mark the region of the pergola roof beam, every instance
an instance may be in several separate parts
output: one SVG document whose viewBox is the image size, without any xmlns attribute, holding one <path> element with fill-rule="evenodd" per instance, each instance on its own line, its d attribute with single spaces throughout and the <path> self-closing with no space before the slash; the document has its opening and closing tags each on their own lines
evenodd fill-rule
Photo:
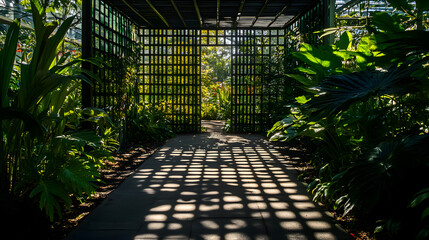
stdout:
<svg viewBox="0 0 429 240">
<path fill-rule="evenodd" d="M 290 4 L 288 1 L 286 4 L 282 9 L 274 18 L 268 25 L 267 27 L 270 27 L 275 21 L 276 23 L 276 21 L 283 13 L 289 6 Z"/>
<path fill-rule="evenodd" d="M 216 12 L 217 10 L 216 17 L 216 27 L 219 28 L 220 18 L 220 0 L 217 0 L 217 5 L 216 10 L 217 8 Z"/>
<path fill-rule="evenodd" d="M 258 13 L 253 20 L 252 25 L 251 23 L 250 27 L 253 27 L 256 22 L 262 13 L 265 9 L 269 1 L 270 0 L 265 0 L 265 3 L 264 4 Z"/>
<path fill-rule="evenodd" d="M 179 17 L 182 22 L 182 24 L 185 26 L 183 27 L 187 27 L 187 25 L 185 21 L 178 8 L 177 7 L 177 6 L 174 1 L 175 0 L 171 0 L 172 5 L 175 10 L 177 13 Z"/>
<path fill-rule="evenodd" d="M 109 3 L 137 24 L 144 28 L 195 29 L 210 28 L 210 29 L 233 28 L 280 28 L 290 22 L 296 16 L 316 5 L 323 0 L 138 0 L 101 0 Z"/>
<path fill-rule="evenodd" d="M 197 13 L 198 20 L 200 24 L 201 29 L 203 26 L 202 18 L 200 12 L 198 5 L 197 0 L 193 0 L 194 5 L 196 13 Z"/>
<path fill-rule="evenodd" d="M 349 8 L 350 8 L 359 3 L 363 1 L 361 0 L 352 0 L 344 4 L 340 7 L 335 10 L 336 13 L 340 13 L 348 9 Z"/>
<path fill-rule="evenodd" d="M 150 26 L 151 26 L 152 28 L 153 24 L 143 16 L 126 1 L 127 0 L 122 0 L 123 3 L 138 16 L 143 20 Z"/>
<path fill-rule="evenodd" d="M 284 29 L 291 25 L 307 12 L 313 7 L 314 7 L 315 1 L 312 5 L 308 5 L 307 7 L 303 9 L 287 22 L 284 24 L 282 28 Z"/>
<path fill-rule="evenodd" d="M 241 0 L 240 6 L 238 12 L 237 11 L 237 16 L 233 24 L 233 27 L 237 27 L 238 23 L 239 20 L 242 13 L 243 7 L 244 9 L 245 0 Z"/>
<path fill-rule="evenodd" d="M 150 7 L 156 14 L 164 23 L 167 27 L 171 27 L 170 26 L 166 20 L 155 7 L 150 1 L 151 0 L 145 0 L 146 2 Z"/>
</svg>

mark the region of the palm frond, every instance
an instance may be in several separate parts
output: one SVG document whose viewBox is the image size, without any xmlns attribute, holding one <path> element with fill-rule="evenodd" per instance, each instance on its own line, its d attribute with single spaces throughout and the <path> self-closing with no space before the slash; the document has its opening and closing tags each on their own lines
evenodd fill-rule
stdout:
<svg viewBox="0 0 429 240">
<path fill-rule="evenodd" d="M 416 67 L 405 65 L 396 68 L 392 68 L 387 71 L 363 71 L 350 74 L 329 76 L 322 81 L 316 89 L 319 91 L 319 95 L 307 103 L 307 107 L 313 110 L 311 117 L 318 119 L 335 115 L 342 111 L 346 110 L 354 103 L 361 101 L 365 101 L 373 97 L 388 94 L 402 95 L 416 91 L 419 81 L 411 76 Z"/>
</svg>

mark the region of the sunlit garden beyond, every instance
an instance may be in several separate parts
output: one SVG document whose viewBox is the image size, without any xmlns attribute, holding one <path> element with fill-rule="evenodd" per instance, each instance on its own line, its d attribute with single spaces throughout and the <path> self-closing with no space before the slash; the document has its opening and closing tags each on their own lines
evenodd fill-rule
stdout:
<svg viewBox="0 0 429 240">
<path fill-rule="evenodd" d="M 202 70 L 201 74 L 202 82 L 202 119 L 209 120 L 225 120 L 230 119 L 231 110 L 230 97 L 230 88 L 231 80 L 230 76 L 231 72 L 231 57 L 230 48 L 213 46 L 211 47 L 204 47 L 202 51 Z"/>
<path fill-rule="evenodd" d="M 429 239 L 429 0 L 420 0 L 266 1 L 148 0 L 143 1 L 115 0 L 0 0 L 0 203 L 3 220 L 3 238 L 20 239 L 329 239 L 389 240 Z"/>
</svg>

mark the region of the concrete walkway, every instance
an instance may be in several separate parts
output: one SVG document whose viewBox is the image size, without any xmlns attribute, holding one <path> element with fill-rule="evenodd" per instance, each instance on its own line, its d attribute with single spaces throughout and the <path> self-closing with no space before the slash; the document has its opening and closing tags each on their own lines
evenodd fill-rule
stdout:
<svg viewBox="0 0 429 240">
<path fill-rule="evenodd" d="M 259 135 L 225 135 L 218 132 L 220 124 L 215 122 L 208 129 L 213 132 L 191 135 L 179 135 L 169 141 L 145 162 L 106 199 L 69 235 L 68 239 L 117 239 L 121 240 L 132 239 L 289 239 L 349 239 L 345 233 L 335 225 L 330 217 L 311 201 L 303 185 L 297 181 L 297 172 L 288 162 L 288 156 L 282 156 Z"/>
</svg>

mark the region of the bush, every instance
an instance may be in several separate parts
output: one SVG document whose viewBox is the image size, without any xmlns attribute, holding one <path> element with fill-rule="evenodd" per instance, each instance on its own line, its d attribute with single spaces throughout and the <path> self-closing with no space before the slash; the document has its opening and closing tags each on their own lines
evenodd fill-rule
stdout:
<svg viewBox="0 0 429 240">
<path fill-rule="evenodd" d="M 21 64 L 15 64 L 17 42 L 20 31 L 20 23 L 17 19 L 9 28 L 3 48 L 0 52 L 0 91 L 1 95 L 0 104 L 0 194 L 2 199 L 15 199 L 23 203 L 32 198 L 53 222 L 56 215 L 61 217 L 63 209 L 70 206 L 73 198 L 84 199 L 94 191 L 99 174 L 97 170 L 103 166 L 105 160 L 111 159 L 110 153 L 117 147 L 116 136 L 109 118 L 105 112 L 99 109 L 79 109 L 75 98 L 81 80 L 90 81 L 82 73 L 80 67 L 81 59 L 70 59 L 71 54 L 65 53 L 61 55 L 58 50 L 74 18 L 67 18 L 61 25 L 56 21 L 48 23 L 44 20 L 45 10 L 37 0 L 32 0 L 31 4 L 36 38 L 31 60 L 27 63 L 22 59 Z M 22 70 L 16 77 L 18 87 L 11 85 L 11 74 L 15 66 Z M 90 122 L 96 129 L 83 128 L 84 122 Z M 97 65 L 101 64 L 94 59 L 89 61 Z"/>
<path fill-rule="evenodd" d="M 222 120 L 229 119 L 231 116 L 230 88 L 230 87 L 227 81 L 223 83 L 219 83 L 213 84 L 208 88 L 203 86 L 202 106 L 201 104 L 202 119 L 211 120 L 218 120 L 216 119 Z"/>
<path fill-rule="evenodd" d="M 127 140 L 131 142 L 152 143 L 159 143 L 165 140 L 174 136 L 174 134 L 169 127 L 169 120 L 167 119 L 165 114 L 162 110 L 162 105 L 158 105 L 150 104 L 146 103 L 141 105 L 132 105 L 130 110 L 127 116 L 127 122 L 126 126 L 127 130 Z"/>
<path fill-rule="evenodd" d="M 268 133 L 271 141 L 288 141 L 292 139 L 312 139 L 313 164 L 318 171 L 318 177 L 309 186 L 308 190 L 314 192 L 314 201 L 321 201 L 334 210 L 340 211 L 345 215 L 369 220 L 379 239 L 425 239 L 429 234 L 428 220 L 429 212 L 428 190 L 429 156 L 428 150 L 429 122 L 428 73 L 429 35 L 417 21 L 428 18 L 422 14 L 429 7 L 420 1 L 416 1 L 417 6 L 425 9 L 415 9 L 406 1 L 390 1 L 399 9 L 410 9 L 406 14 L 394 15 L 375 13 L 373 17 L 373 25 L 367 26 L 368 33 L 357 42 L 350 33 L 344 30 L 334 45 L 313 46 L 309 44 L 301 44 L 300 51 L 291 54 L 303 64 L 284 76 L 301 83 L 301 87 L 305 92 L 294 96 L 296 101 L 283 103 L 289 107 L 283 120 L 276 123 Z"/>
</svg>

